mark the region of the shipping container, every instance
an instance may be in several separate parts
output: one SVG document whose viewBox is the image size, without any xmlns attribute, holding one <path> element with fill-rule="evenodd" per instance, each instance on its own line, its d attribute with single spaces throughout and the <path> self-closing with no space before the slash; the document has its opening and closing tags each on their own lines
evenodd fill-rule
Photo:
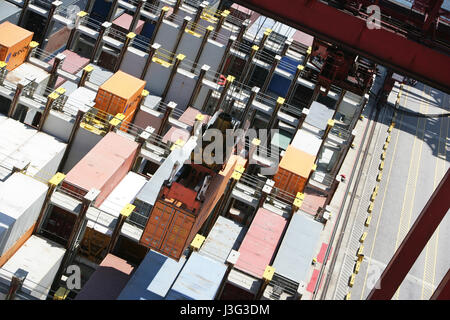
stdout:
<svg viewBox="0 0 450 320">
<path fill-rule="evenodd" d="M 303 192 L 307 180 L 313 168 L 316 156 L 297 149 L 291 145 L 289 145 L 279 164 L 277 172 L 273 179 L 275 182 L 275 187 L 278 188 L 295 196 L 299 192 Z"/>
<path fill-rule="evenodd" d="M 20 66 L 18 66 L 13 70 L 9 72 L 6 76 L 6 80 L 10 82 L 15 85 L 16 85 L 23 80 L 29 80 L 33 79 L 37 85 L 35 92 L 35 94 L 40 95 L 44 95 L 48 84 L 48 81 L 50 77 L 50 73 L 43 69 L 39 67 L 27 62 L 23 62 Z"/>
<path fill-rule="evenodd" d="M 48 189 L 47 185 L 21 173 L 15 173 L 0 185 L 0 257 L 7 253 L 8 250 L 13 247 L 16 242 L 35 224 L 40 212 Z"/>
<path fill-rule="evenodd" d="M 135 111 L 140 102 L 142 92 L 145 86 L 146 82 L 119 70 L 100 86 L 95 100 L 96 104 L 95 107 L 100 110 L 104 111 L 114 116 L 118 113 L 124 113 L 126 121 L 131 121 Z"/>
<path fill-rule="evenodd" d="M 126 261 L 108 253 L 95 271 L 84 285 L 75 298 L 75 300 L 116 300 L 125 286 L 126 286 L 131 277 L 131 274 L 134 268 Z"/>
<path fill-rule="evenodd" d="M 21 10 L 21 8 L 13 4 L 6 1 L 2 1 L 1 3 L 0 1 L 0 24 L 6 21 L 7 21 L 13 24 L 17 24 L 20 16 Z"/>
<path fill-rule="evenodd" d="M 81 56 L 73 51 L 65 50 L 61 53 L 66 57 L 60 65 L 60 69 L 69 73 L 75 75 L 86 66 L 90 63 L 89 59 Z M 58 77 L 54 87 L 57 88 L 61 86 L 62 84 L 66 82 L 66 79 L 62 77 Z M 48 62 L 51 66 L 54 62 L 54 58 Z"/>
<path fill-rule="evenodd" d="M 219 216 L 204 242 L 199 252 L 201 254 L 215 260 L 225 264 L 228 256 L 232 250 L 237 250 L 241 243 L 247 230 L 241 225 L 229 219 Z"/>
<path fill-rule="evenodd" d="M 178 262 L 159 253 L 152 250 L 150 250 L 147 254 L 144 259 L 136 269 L 132 276 L 120 294 L 117 300 L 163 300 L 169 291 L 184 265 L 186 261 L 183 256 Z"/>
<path fill-rule="evenodd" d="M 179 184 L 181 190 L 176 190 L 170 189 L 165 199 L 158 199 L 150 214 L 147 224 L 140 240 L 140 243 L 165 254 L 175 259 L 179 259 L 185 250 L 206 220 L 225 190 L 227 184 L 235 167 L 239 162 L 240 157 L 236 156 L 232 156 L 227 163 L 225 169 L 211 178 L 210 184 L 206 192 L 204 201 L 198 209 L 193 212 L 192 210 L 179 208 L 181 198 L 188 197 L 186 193 L 193 190 L 186 188 Z M 184 203 L 184 205 L 189 207 L 189 204 Z M 177 183 L 173 181 L 172 186 Z M 193 205 L 198 205 L 198 202 Z"/>
<path fill-rule="evenodd" d="M 323 224 L 315 220 L 310 216 L 303 212 L 297 211 L 292 217 L 274 261 L 273 266 L 275 269 L 275 274 L 272 280 L 271 285 L 277 285 L 281 288 L 286 287 L 282 290 L 287 294 L 294 295 L 297 291 L 292 289 L 299 286 L 301 282 L 308 283 L 307 277 L 310 270 L 313 258 L 319 243 L 321 233 L 323 229 Z M 286 283 L 288 282 L 292 283 L 292 286 Z"/>
<path fill-rule="evenodd" d="M 101 233 L 109 236 L 112 234 L 113 230 L 121 211 L 127 204 L 132 203 L 136 195 L 148 180 L 146 178 L 136 173 L 130 171 L 126 175 L 108 196 L 98 208 L 101 211 L 95 210 L 88 210 L 86 217 L 88 218 L 88 222 L 87 227 L 91 228 Z"/>
<path fill-rule="evenodd" d="M 0 281 L 7 285 L 10 283 L 12 275 L 20 269 L 27 272 L 25 280 L 19 292 L 26 294 L 29 298 L 34 299 L 45 300 L 47 297 L 66 250 L 64 247 L 54 242 L 36 235 L 32 235 L 8 261 L 0 270 Z"/>
<path fill-rule="evenodd" d="M 263 208 L 259 208 L 241 245 L 239 248 L 239 257 L 234 267 L 250 275 L 260 279 L 263 275 L 266 267 L 270 264 L 282 235 L 287 222 L 286 218 Z"/>
<path fill-rule="evenodd" d="M 321 137 L 316 134 L 304 129 L 299 129 L 296 133 L 291 143 L 291 146 L 310 155 L 317 156 L 321 145 L 322 141 Z"/>
<path fill-rule="evenodd" d="M 227 268 L 225 264 L 209 258 L 196 252 L 193 252 L 186 263 L 167 295 L 166 300 L 214 300 L 218 292 Z"/>
<path fill-rule="evenodd" d="M 29 49 L 29 45 L 32 40 L 33 36 L 33 32 L 29 31 L 14 24 L 8 21 L 1 23 L 0 26 L 0 61 L 5 61 L 7 65 L 6 69 L 9 71 L 13 70 L 24 62 L 27 56 Z"/>
<path fill-rule="evenodd" d="M 229 274 L 222 293 L 219 300 L 254 300 L 262 284 L 262 280 L 249 275 L 236 269 L 232 269 Z"/>
<path fill-rule="evenodd" d="M 305 119 L 305 122 L 313 126 L 322 130 L 325 130 L 327 126 L 328 120 L 332 119 L 332 118 L 334 114 L 334 110 L 329 108 L 325 105 L 314 100 L 309 109 L 309 112 Z"/>
<path fill-rule="evenodd" d="M 112 27 L 126 34 L 127 34 L 132 22 L 133 18 L 133 16 L 126 13 L 123 13 L 112 22 Z M 137 35 L 140 34 L 144 26 L 144 21 L 139 19 L 133 32 Z"/>
<path fill-rule="evenodd" d="M 95 202 L 95 206 L 99 207 L 111 192 L 127 174 L 133 164 L 134 159 L 137 151 L 138 145 L 137 143 L 127 138 L 113 132 L 110 132 L 100 140 L 67 174 L 62 184 L 62 187 L 70 190 L 81 197 L 82 197 L 93 188 L 101 190 Z"/>
</svg>

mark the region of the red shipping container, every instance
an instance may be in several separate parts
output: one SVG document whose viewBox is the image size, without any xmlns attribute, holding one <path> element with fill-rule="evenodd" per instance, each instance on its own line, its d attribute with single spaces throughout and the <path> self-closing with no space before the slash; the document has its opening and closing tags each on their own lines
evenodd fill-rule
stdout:
<svg viewBox="0 0 450 320">
<path fill-rule="evenodd" d="M 265 269 L 270 263 L 277 247 L 281 239 L 284 229 L 287 224 L 287 219 L 264 208 L 259 208 L 245 237 L 239 249 L 240 255 L 235 265 L 235 268 L 257 278 L 261 279 L 264 273 Z"/>
<path fill-rule="evenodd" d="M 132 166 L 138 147 L 138 143 L 113 132 L 110 132 L 105 136 L 90 150 L 88 154 L 77 163 L 68 173 L 61 186 L 68 189 L 82 197 L 93 187 L 101 191 L 95 202 L 96 207 L 100 206 L 105 199 L 126 175 Z"/>
</svg>

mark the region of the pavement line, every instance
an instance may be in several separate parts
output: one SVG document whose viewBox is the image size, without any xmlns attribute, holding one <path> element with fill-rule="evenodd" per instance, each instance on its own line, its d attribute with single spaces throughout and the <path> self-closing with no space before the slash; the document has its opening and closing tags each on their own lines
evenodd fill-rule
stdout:
<svg viewBox="0 0 450 320">
<path fill-rule="evenodd" d="M 415 133 L 412 155 L 408 172 L 408 177 L 406 183 L 406 188 L 404 196 L 400 218 L 400 223 L 397 235 L 396 244 L 394 254 L 400 244 L 404 239 L 410 229 L 412 212 L 414 207 L 418 175 L 419 173 L 421 156 L 422 152 L 423 141 L 427 119 L 425 118 L 419 118 L 417 122 L 416 135 Z M 394 300 L 398 300 L 401 287 L 401 284 L 395 293 L 393 297 Z M 415 171 L 413 183 L 409 183 L 410 179 L 411 170 Z M 423 90 L 421 93 L 421 98 L 425 97 L 424 96 L 426 88 L 425 84 Z M 422 113 L 422 108 L 424 104 L 420 100 L 420 105 L 419 112 Z M 414 157 L 417 152 L 416 147 L 418 145 L 419 157 Z M 423 120 L 423 130 L 418 128 L 422 126 L 420 121 Z M 425 113 L 429 108 L 425 103 L 426 107 Z M 422 134 L 422 138 L 418 137 Z M 417 139 L 419 141 L 416 145 Z"/>
<path fill-rule="evenodd" d="M 392 169 L 394 162 L 397 149 L 397 145 L 399 138 L 403 120 L 403 112 L 401 115 L 400 121 L 398 121 L 399 125 L 393 151 L 392 160 L 389 166 L 389 171 L 387 176 L 386 185 L 383 195 L 382 201 L 380 209 L 374 235 L 374 239 L 372 243 L 371 250 L 368 259 L 368 264 L 365 275 L 362 289 L 361 293 L 360 300 L 364 300 L 364 295 L 369 269 L 371 262 L 376 240 L 377 235 L 383 210 L 384 203 L 388 187 Z M 408 92 L 406 92 L 405 97 L 405 105 L 408 97 Z"/>
<path fill-rule="evenodd" d="M 437 255 L 437 251 L 439 239 L 439 225 L 438 227 L 430 240 L 427 244 L 424 268 L 423 282 L 427 281 L 431 283 L 432 287 L 426 286 L 423 283 L 421 300 L 428 300 L 431 296 L 433 294 L 436 271 Z M 445 140 L 447 139 L 449 126 L 448 118 L 441 118 L 440 130 L 437 153 L 433 189 L 434 191 L 441 178 L 437 175 L 440 174 L 445 175 L 446 153 L 446 143 L 443 144 L 443 151 L 441 151 L 442 144 L 441 143 L 443 135 L 444 134 Z M 445 102 L 448 95 L 444 94 L 443 99 L 443 108 L 442 115 L 446 111 Z M 443 158 L 438 157 L 442 154 Z"/>
</svg>

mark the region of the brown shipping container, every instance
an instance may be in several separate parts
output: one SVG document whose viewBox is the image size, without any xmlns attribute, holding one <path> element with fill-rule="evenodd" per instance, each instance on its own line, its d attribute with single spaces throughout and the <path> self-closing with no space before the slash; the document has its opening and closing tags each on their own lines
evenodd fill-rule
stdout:
<svg viewBox="0 0 450 320">
<path fill-rule="evenodd" d="M 131 121 L 133 115 L 140 101 L 140 97 L 145 86 L 146 82 L 119 70 L 104 83 L 100 86 L 95 100 L 97 108 L 111 115 L 115 115 L 118 113 L 124 113 L 126 121 Z"/>
<path fill-rule="evenodd" d="M 276 175 L 274 177 L 275 187 L 295 195 L 299 192 L 303 192 L 307 180 L 313 167 L 316 156 L 311 155 L 295 148 L 290 144 L 280 162 Z"/>
<path fill-rule="evenodd" d="M 95 188 L 101 191 L 95 202 L 96 207 L 100 206 L 105 199 L 125 176 L 132 166 L 138 146 L 136 142 L 110 131 L 106 136 L 101 139 L 88 154 L 79 161 L 67 174 L 63 182 L 62 187 L 70 190 L 76 193 L 81 197 L 85 195 L 90 189 Z"/>
<path fill-rule="evenodd" d="M 204 201 L 197 216 L 179 208 L 167 201 L 163 200 L 157 200 L 151 212 L 145 229 L 140 241 L 140 243 L 156 251 L 173 258 L 178 261 L 181 257 L 184 251 L 191 242 L 209 216 L 212 210 L 224 192 L 227 184 L 234 170 L 237 165 L 245 165 L 246 160 L 236 155 L 232 155 L 223 171 L 214 176 L 206 193 Z"/>
<path fill-rule="evenodd" d="M 20 65 L 24 62 L 27 56 L 29 49 L 29 45 L 32 40 L 33 32 L 27 30 L 11 23 L 7 21 L 1 24 L 0 25 L 0 61 L 3 61 L 7 63 L 7 70 L 10 71 L 14 69 Z"/>
</svg>

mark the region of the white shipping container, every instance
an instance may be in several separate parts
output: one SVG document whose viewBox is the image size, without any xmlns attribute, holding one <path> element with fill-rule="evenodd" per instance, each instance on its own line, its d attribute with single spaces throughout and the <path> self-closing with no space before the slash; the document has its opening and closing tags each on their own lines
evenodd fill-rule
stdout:
<svg viewBox="0 0 450 320">
<path fill-rule="evenodd" d="M 21 173 L 15 173 L 0 185 L 0 257 L 15 244 L 17 240 L 27 232 L 36 221 L 38 217 L 46 196 L 47 189 L 47 185 Z"/>
<path fill-rule="evenodd" d="M 97 231 L 107 235 L 111 235 L 120 212 L 127 204 L 132 203 L 136 195 L 147 182 L 146 178 L 134 172 L 129 172 L 127 174 L 99 207 L 100 211 L 94 210 L 89 210 L 87 214 L 88 222 L 87 226 L 96 230 Z"/>
<path fill-rule="evenodd" d="M 307 153 L 311 155 L 317 155 L 318 152 L 320 148 L 322 141 L 322 140 L 318 135 L 311 133 L 308 131 L 304 129 L 299 129 L 301 130 L 298 130 L 293 139 L 291 143 L 291 145 L 297 149 Z"/>
<path fill-rule="evenodd" d="M 9 72 L 6 77 L 6 80 L 16 85 L 23 80 L 30 80 L 34 79 L 37 84 L 37 88 L 36 89 L 35 94 L 39 95 L 43 95 L 46 89 L 50 75 L 50 73 L 39 67 L 27 62 L 25 62 L 13 70 Z"/>
<path fill-rule="evenodd" d="M 38 236 L 32 235 L 21 247 L 7 262 L 0 270 L 0 280 L 8 286 L 13 275 L 18 269 L 22 269 L 28 272 L 20 292 L 28 294 L 40 300 L 45 300 L 50 290 L 52 283 L 62 261 L 65 251 L 64 247 L 54 242 Z"/>
</svg>

